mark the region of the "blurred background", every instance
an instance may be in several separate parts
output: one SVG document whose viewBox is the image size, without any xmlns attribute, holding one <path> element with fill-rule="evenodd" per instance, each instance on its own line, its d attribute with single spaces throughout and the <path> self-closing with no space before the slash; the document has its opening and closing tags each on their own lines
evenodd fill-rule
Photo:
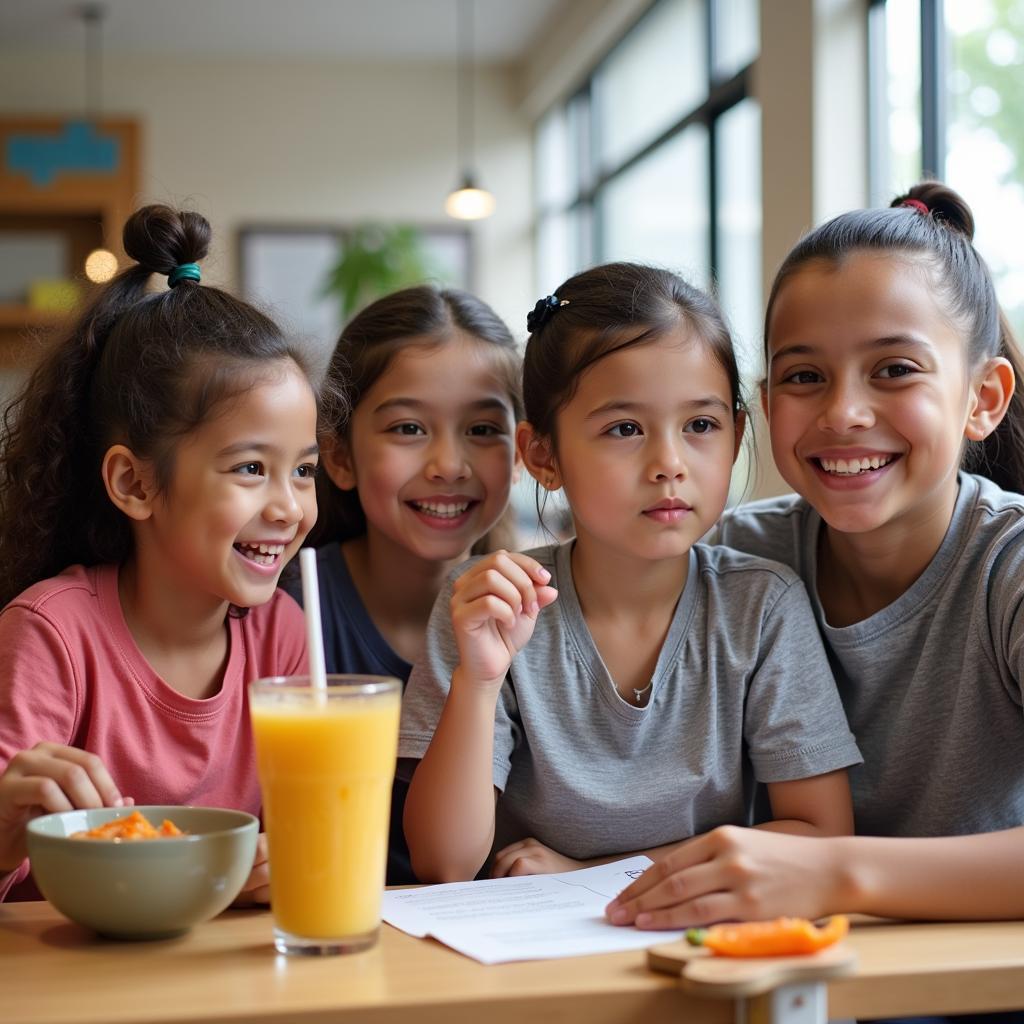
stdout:
<svg viewBox="0 0 1024 1024">
<path fill-rule="evenodd" d="M 68 312 L 120 260 L 118 229 L 131 208 L 152 200 L 196 208 L 214 225 L 214 246 L 203 278 L 243 293 L 328 354 L 345 317 L 380 292 L 425 278 L 469 286 L 495 307 L 522 341 L 527 310 L 571 273 L 595 262 L 624 258 L 663 264 L 716 291 L 736 332 L 749 387 L 760 377 L 761 306 L 774 269 L 803 231 L 844 208 L 884 203 L 926 173 L 943 178 L 966 195 L 978 218 L 977 244 L 995 272 L 1002 301 L 1018 329 L 1024 328 L 1024 0 L 288 0 L 114 0 L 84 5 L 58 0 L 2 0 L 0 8 L 0 401 L 10 395 Z M 765 456 L 759 460 L 756 494 L 782 489 Z M 483 192 L 451 197 L 467 177 Z"/>
</svg>

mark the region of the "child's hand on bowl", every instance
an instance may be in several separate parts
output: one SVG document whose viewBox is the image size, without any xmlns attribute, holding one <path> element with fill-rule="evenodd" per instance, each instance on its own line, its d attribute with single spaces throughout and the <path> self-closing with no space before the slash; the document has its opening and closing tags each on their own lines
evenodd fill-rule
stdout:
<svg viewBox="0 0 1024 1024">
<path fill-rule="evenodd" d="M 233 902 L 233 906 L 240 907 L 250 906 L 258 904 L 270 904 L 270 889 L 269 885 L 270 869 L 266 833 L 259 833 L 257 840 L 256 850 L 252 870 L 242 889 Z"/>
<path fill-rule="evenodd" d="M 14 754 L 0 778 L 0 873 L 15 870 L 26 856 L 25 825 L 29 820 L 42 814 L 92 808 L 131 806 L 131 798 L 123 798 L 101 759 L 95 755 L 80 749 L 48 742 L 40 742 L 31 748 Z"/>
</svg>

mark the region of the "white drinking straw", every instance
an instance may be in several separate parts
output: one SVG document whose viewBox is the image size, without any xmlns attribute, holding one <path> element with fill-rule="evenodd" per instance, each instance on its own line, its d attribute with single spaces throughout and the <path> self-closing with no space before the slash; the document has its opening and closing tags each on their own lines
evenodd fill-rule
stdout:
<svg viewBox="0 0 1024 1024">
<path fill-rule="evenodd" d="M 315 549 L 307 547 L 300 550 L 300 563 L 307 638 L 310 677 L 314 688 L 324 692 L 327 688 L 319 595 L 318 579 Z"/>
</svg>

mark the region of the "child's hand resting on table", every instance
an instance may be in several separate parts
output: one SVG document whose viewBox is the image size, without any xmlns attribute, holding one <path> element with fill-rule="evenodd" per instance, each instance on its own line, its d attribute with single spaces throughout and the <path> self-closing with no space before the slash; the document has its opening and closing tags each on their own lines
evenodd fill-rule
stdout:
<svg viewBox="0 0 1024 1024">
<path fill-rule="evenodd" d="M 498 551 L 476 563 L 455 581 L 450 607 L 463 677 L 480 682 L 502 682 L 513 658 L 531 638 L 540 610 L 552 603 L 557 597 L 557 590 L 547 585 L 551 574 L 534 559 L 520 553 Z"/>
<path fill-rule="evenodd" d="M 837 911 L 839 867 L 832 842 L 827 838 L 792 835 L 759 829 L 724 826 L 681 843 L 651 866 L 609 904 L 605 911 L 610 923 L 648 929 L 675 929 L 702 926 L 721 921 L 763 920 L 781 916 L 818 917 Z"/>
<path fill-rule="evenodd" d="M 48 742 L 41 742 L 12 756 L 0 779 L 0 874 L 14 871 L 27 855 L 25 829 L 28 820 L 43 814 L 90 808 L 132 806 L 132 798 L 123 798 L 101 759 L 95 755 L 81 749 Z"/>
<path fill-rule="evenodd" d="M 588 866 L 584 863 L 560 854 L 531 837 L 509 845 L 501 850 L 495 855 L 491 872 L 491 878 L 513 877 L 528 875 L 557 873 L 575 870 Z"/>
</svg>

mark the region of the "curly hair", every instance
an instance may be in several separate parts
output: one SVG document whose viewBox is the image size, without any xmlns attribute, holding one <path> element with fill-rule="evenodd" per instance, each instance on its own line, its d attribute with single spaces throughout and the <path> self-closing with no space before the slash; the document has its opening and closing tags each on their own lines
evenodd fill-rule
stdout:
<svg viewBox="0 0 1024 1024">
<path fill-rule="evenodd" d="M 140 457 L 152 460 L 158 486 L 164 490 L 170 481 L 176 442 L 209 418 L 214 410 L 290 360 L 310 378 L 306 356 L 286 340 L 274 322 L 251 306 L 221 290 L 187 279 L 162 292 L 146 290 L 152 274 L 167 274 L 182 264 L 199 262 L 209 250 L 210 224 L 200 215 L 153 204 L 134 212 L 123 229 L 124 250 L 134 262 L 103 288 L 63 339 L 45 356 L 4 415 L 5 432 L 0 441 L 0 607 L 27 587 L 74 564 L 122 563 L 131 553 L 133 542 L 128 520 L 109 500 L 100 474 L 103 455 L 112 444 L 123 443 Z"/>
</svg>

